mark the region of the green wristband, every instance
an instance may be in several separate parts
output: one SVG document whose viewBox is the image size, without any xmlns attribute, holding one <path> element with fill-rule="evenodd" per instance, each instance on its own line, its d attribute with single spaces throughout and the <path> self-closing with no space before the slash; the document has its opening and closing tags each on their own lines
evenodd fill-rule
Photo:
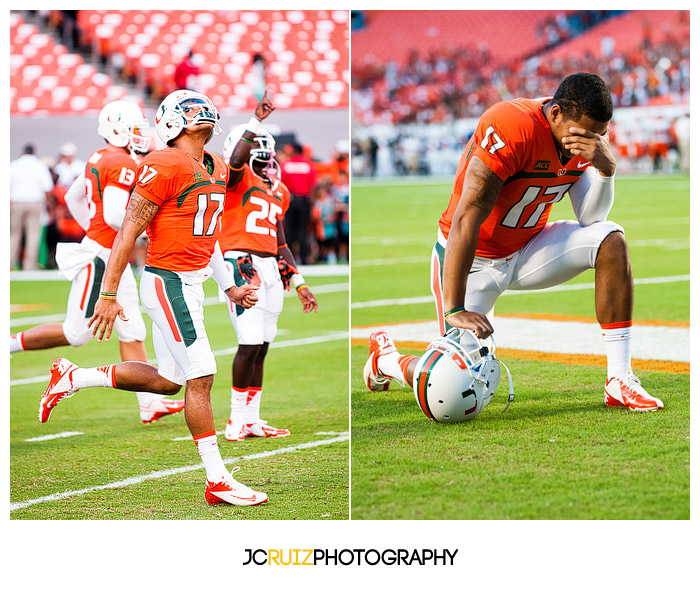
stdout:
<svg viewBox="0 0 700 594">
<path fill-rule="evenodd" d="M 457 306 L 447 311 L 444 315 L 444 319 L 447 320 L 447 318 L 453 315 L 463 311 L 466 311 L 464 307 L 462 306 Z"/>
</svg>

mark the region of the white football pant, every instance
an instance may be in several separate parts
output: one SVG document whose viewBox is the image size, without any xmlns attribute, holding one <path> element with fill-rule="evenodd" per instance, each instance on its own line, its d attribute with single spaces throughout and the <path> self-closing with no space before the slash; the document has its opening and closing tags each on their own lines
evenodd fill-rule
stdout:
<svg viewBox="0 0 700 594">
<path fill-rule="evenodd" d="M 215 374 L 217 369 L 215 360 L 204 325 L 204 314 L 203 310 L 204 294 L 202 284 L 208 276 L 207 269 L 191 272 L 176 272 L 163 270 L 147 266 L 141 278 L 140 287 L 141 301 L 148 315 L 153 321 L 153 340 L 159 374 L 172 382 L 182 385 L 188 380 Z"/>
<path fill-rule="evenodd" d="M 277 262 L 275 257 L 260 257 L 250 253 L 253 263 L 253 267 L 258 277 L 260 287 L 256 293 L 258 300 L 253 308 L 245 309 L 227 300 L 227 305 L 230 319 L 237 336 L 239 345 L 257 345 L 265 343 L 272 343 L 277 334 L 277 323 L 283 308 L 284 296 L 284 289 Z M 241 277 L 235 262 L 238 257 L 250 255 L 246 252 L 236 251 L 226 251 L 224 258 L 238 286 L 247 283 L 247 279 Z"/>
<path fill-rule="evenodd" d="M 464 305 L 467 310 L 485 314 L 493 323 L 493 311 L 496 300 L 506 290 L 533 290 L 559 285 L 594 267 L 600 245 L 610 233 L 623 230 L 621 226 L 611 221 L 599 222 L 583 227 L 576 221 L 566 220 L 550 223 L 521 249 L 507 257 L 494 260 L 476 257 L 468 277 Z M 431 261 L 431 288 L 435 301 L 441 333 L 445 332 L 442 286 L 442 271 L 446 242 L 446 238 L 438 230 L 438 240 L 433 249 Z"/>
</svg>

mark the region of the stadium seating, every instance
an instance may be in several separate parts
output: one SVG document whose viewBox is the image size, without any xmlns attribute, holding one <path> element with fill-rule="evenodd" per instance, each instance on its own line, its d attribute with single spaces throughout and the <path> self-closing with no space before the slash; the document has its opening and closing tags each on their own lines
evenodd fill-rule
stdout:
<svg viewBox="0 0 700 594">
<path fill-rule="evenodd" d="M 630 11 L 601 23 L 588 33 L 562 44 L 545 55 L 549 59 L 564 58 L 570 55 L 580 55 L 589 54 L 595 57 L 603 57 L 606 39 L 614 39 L 614 44 L 610 49 L 622 54 L 628 54 L 640 49 L 640 40 L 651 46 L 657 46 L 665 42 L 671 37 L 675 39 L 690 39 L 690 23 L 687 11 L 674 11 L 670 10 L 644 11 Z"/>
<path fill-rule="evenodd" d="M 123 81 L 115 81 L 91 64 L 86 64 L 80 55 L 69 53 L 65 46 L 55 43 L 51 35 L 39 31 L 36 25 L 25 22 L 19 13 L 11 13 L 11 114 L 78 113 L 101 108 L 106 101 L 125 97 L 129 93 L 124 83 L 133 81 L 139 89 L 147 89 L 151 94 L 144 99 L 157 102 L 174 88 L 173 74 L 177 65 L 191 49 L 203 58 L 200 81 L 203 92 L 209 94 L 216 104 L 240 110 L 254 108 L 256 102 L 251 89 L 249 67 L 253 53 L 264 53 L 268 60 L 268 87 L 280 107 L 310 108 L 349 106 L 349 16 L 347 11 L 182 11 L 84 10 L 77 13 L 82 42 L 93 48 L 95 61 L 121 73 Z"/>
<path fill-rule="evenodd" d="M 251 91 L 248 68 L 254 53 L 264 53 L 268 60 L 268 86 L 280 107 L 335 107 L 349 105 L 349 77 L 348 66 L 349 46 L 348 11 L 79 11 L 79 23 L 85 37 L 103 57 L 118 56 L 123 62 L 125 73 L 151 88 L 154 100 L 174 90 L 173 74 L 178 63 L 192 50 L 203 58 L 200 80 L 201 90 L 211 96 L 215 104 L 240 109 L 254 108 L 256 101 Z"/>
<path fill-rule="evenodd" d="M 68 53 L 65 46 L 55 43 L 51 35 L 39 31 L 35 25 L 25 22 L 21 15 L 11 12 L 10 23 L 10 113 L 19 115 L 45 113 L 77 113 L 100 109 L 106 101 L 123 98 L 128 94 L 127 88 L 114 84 L 109 77 L 99 71 L 92 65 L 86 64 L 80 55 Z"/>
<path fill-rule="evenodd" d="M 546 47 L 548 41 L 542 31 L 544 23 L 570 11 L 557 10 L 519 11 L 465 11 L 461 17 L 459 11 L 366 11 L 366 27 L 352 32 L 353 67 L 369 61 L 384 63 L 393 60 L 402 63 L 413 50 L 424 53 L 446 47 L 462 47 L 474 45 L 474 39 L 490 39 L 489 50 L 495 66 Z M 504 40 L 504 31 L 509 32 Z"/>
</svg>

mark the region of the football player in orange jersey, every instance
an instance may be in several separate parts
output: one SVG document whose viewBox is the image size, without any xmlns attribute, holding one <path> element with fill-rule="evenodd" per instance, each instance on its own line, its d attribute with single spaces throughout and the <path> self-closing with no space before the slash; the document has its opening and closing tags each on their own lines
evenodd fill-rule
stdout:
<svg viewBox="0 0 700 594">
<path fill-rule="evenodd" d="M 294 257 L 286 242 L 284 227 L 284 216 L 290 204 L 289 189 L 279 180 L 279 167 L 275 159 L 275 142 L 272 136 L 253 122 L 253 131 L 244 123 L 231 130 L 224 144 L 224 157 L 230 161 L 231 177 L 223 215 L 220 242 L 224 257 L 238 284 L 253 282 L 260 287 L 257 293 L 259 300 L 255 307 L 247 310 L 228 302 L 228 310 L 238 341 L 238 346 L 232 365 L 231 410 L 224 434 L 228 441 L 241 441 L 248 437 L 287 437 L 291 431 L 270 426 L 260 416 L 264 361 L 270 344 L 277 335 L 277 322 L 283 308 L 285 287 L 294 286 L 305 313 L 318 310 L 317 301 L 297 268 Z M 254 134 L 252 141 L 245 136 L 246 131 Z"/>
<path fill-rule="evenodd" d="M 442 214 L 431 264 L 431 287 L 436 303 L 439 324 L 443 333 L 453 327 L 473 330 L 479 338 L 486 338 L 494 331 L 491 322 L 495 301 L 504 290 L 540 289 L 562 283 L 591 268 L 595 268 L 595 308 L 607 355 L 607 378 L 604 391 L 604 404 L 639 411 L 655 411 L 663 408 L 663 403 L 646 392 L 631 369 L 630 339 L 632 323 L 633 283 L 628 247 L 622 227 L 606 219 L 613 205 L 616 162 L 609 145 L 608 128 L 613 112 L 611 96 L 603 80 L 595 74 L 577 73 L 565 77 L 554 96 L 534 100 L 522 99 L 500 102 L 485 111 L 462 156 L 448 207 Z M 366 375 L 368 385 L 386 386 L 385 378 L 405 379 L 411 365 L 411 375 L 417 363 L 404 360 L 401 368 L 394 348 L 388 357 L 381 356 L 383 341 L 372 341 Z M 577 221 L 546 222 L 553 203 L 561 200 L 568 192 Z"/>
<path fill-rule="evenodd" d="M 146 134 L 149 124 L 138 104 L 123 99 L 104 105 L 98 116 L 98 134 L 105 139 L 108 145 L 93 152 L 88 159 L 84 174 L 79 177 L 67 192 L 66 199 L 74 216 L 87 232 L 81 243 L 58 243 L 56 259 L 61 273 L 72 282 L 65 319 L 62 323 L 45 323 L 10 336 L 10 353 L 25 350 L 39 350 L 69 345 L 77 347 L 88 343 L 91 333 L 88 323 L 93 314 L 105 269 L 113 242 L 124 218 L 129 194 L 136 181 L 137 153 L 148 152 L 150 139 Z M 119 297 L 129 320 L 118 320 L 115 327 L 119 338 L 120 354 L 123 361 L 149 361 L 144 344 L 147 332 L 140 308 L 137 285 L 131 267 L 126 266 L 121 279 Z M 166 415 L 179 412 L 184 408 L 184 401 L 168 399 L 148 391 L 137 391 L 137 397 L 141 421 L 147 425 Z"/>
<path fill-rule="evenodd" d="M 157 134 L 167 146 L 146 156 L 139 168 L 136 185 L 130 197 L 124 222 L 115 240 L 105 274 L 102 289 L 90 325 L 98 341 L 109 339 L 116 318 L 125 319 L 124 311 L 117 298 L 120 276 L 128 261 L 136 239 L 146 230 L 149 238 L 146 266 L 140 284 L 142 303 L 153 323 L 153 337 L 158 366 L 140 362 L 129 362 L 90 369 L 79 368 L 63 357 L 55 361 L 51 371 L 51 380 L 41 400 L 39 411 L 40 420 L 46 422 L 56 404 L 83 388 L 100 386 L 128 390 L 148 389 L 157 393 L 173 395 L 185 384 L 185 419 L 199 452 L 206 473 L 205 498 L 209 504 L 256 505 L 268 501 L 267 495 L 237 482 L 224 465 L 217 442 L 210 397 L 216 365 L 203 322 L 204 280 L 212 276 L 231 301 L 245 308 L 252 307 L 257 300 L 255 286 L 248 284 L 238 287 L 225 264 L 218 242 L 221 215 L 230 169 L 223 158 L 204 149 L 214 133 L 221 133 L 218 110 L 207 96 L 193 91 L 179 90 L 168 95 L 158 107 L 155 120 Z M 265 93 L 251 120 L 259 122 L 271 113 L 274 107 Z"/>
</svg>

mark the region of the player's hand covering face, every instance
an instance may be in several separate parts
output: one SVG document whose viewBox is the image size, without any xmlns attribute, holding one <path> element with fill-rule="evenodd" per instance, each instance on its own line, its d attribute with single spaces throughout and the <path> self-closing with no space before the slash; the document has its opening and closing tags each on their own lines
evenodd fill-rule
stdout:
<svg viewBox="0 0 700 594">
<path fill-rule="evenodd" d="M 605 176 L 610 176 L 614 174 L 616 166 L 615 158 L 610 147 L 609 136 L 607 125 L 591 121 L 593 126 L 589 129 L 575 125 L 568 128 L 569 135 L 562 137 L 562 147 L 572 155 L 588 161 Z M 605 129 L 598 132 L 594 128 L 601 129 L 605 125 Z"/>
</svg>

